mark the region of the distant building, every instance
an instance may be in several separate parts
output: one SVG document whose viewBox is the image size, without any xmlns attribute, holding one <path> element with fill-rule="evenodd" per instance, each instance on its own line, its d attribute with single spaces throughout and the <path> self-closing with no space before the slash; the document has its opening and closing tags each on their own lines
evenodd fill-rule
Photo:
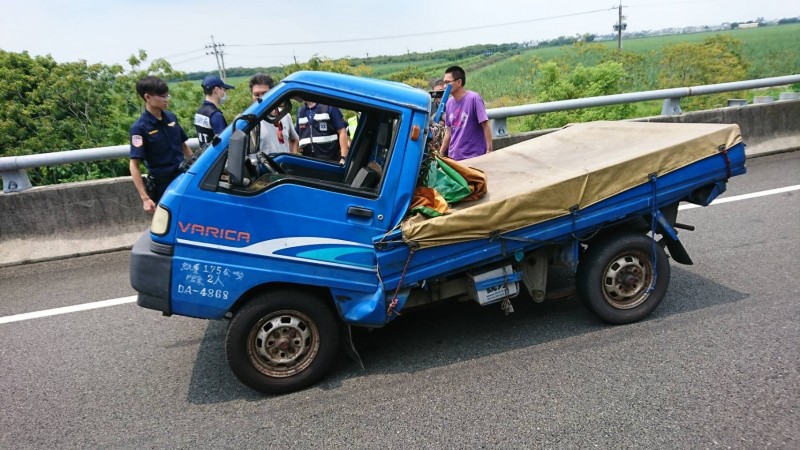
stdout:
<svg viewBox="0 0 800 450">
<path fill-rule="evenodd" d="M 747 22 L 745 23 L 740 23 L 738 24 L 738 28 L 756 28 L 759 26 L 759 22 Z"/>
</svg>

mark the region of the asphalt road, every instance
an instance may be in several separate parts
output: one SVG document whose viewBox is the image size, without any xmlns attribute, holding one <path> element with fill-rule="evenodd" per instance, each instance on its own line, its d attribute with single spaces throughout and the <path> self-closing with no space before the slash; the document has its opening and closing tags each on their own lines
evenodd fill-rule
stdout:
<svg viewBox="0 0 800 450">
<path fill-rule="evenodd" d="M 641 323 L 611 327 L 600 322 L 573 298 L 537 304 L 516 300 L 514 315 L 504 316 L 497 305 L 484 309 L 473 303 L 449 304 L 407 316 L 385 328 L 356 337 L 366 370 L 343 358 L 329 377 L 311 389 L 279 397 L 262 397 L 240 384 L 226 365 L 223 344 L 226 323 L 171 317 L 137 307 L 134 303 L 0 324 L 0 447 L 5 448 L 496 448 L 800 448 L 800 237 L 800 191 L 794 191 L 682 211 L 679 220 L 697 226 L 697 231 L 680 234 L 696 265 L 673 265 L 669 294 L 653 315 Z M 0 317 L 133 295 L 128 282 L 128 253 L 122 252 L 0 269 Z M 726 197 L 800 184 L 800 152 L 752 159 L 748 164 L 749 174 L 732 180 Z"/>
</svg>

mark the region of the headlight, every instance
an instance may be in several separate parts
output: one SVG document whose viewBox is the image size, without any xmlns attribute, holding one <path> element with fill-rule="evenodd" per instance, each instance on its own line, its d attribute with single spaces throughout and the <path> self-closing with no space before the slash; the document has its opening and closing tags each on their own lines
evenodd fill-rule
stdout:
<svg viewBox="0 0 800 450">
<path fill-rule="evenodd" d="M 170 213 L 168 209 L 164 207 L 160 204 L 158 204 L 152 220 L 151 227 L 151 232 L 156 235 L 161 236 L 165 235 L 169 231 L 170 217 Z"/>
</svg>

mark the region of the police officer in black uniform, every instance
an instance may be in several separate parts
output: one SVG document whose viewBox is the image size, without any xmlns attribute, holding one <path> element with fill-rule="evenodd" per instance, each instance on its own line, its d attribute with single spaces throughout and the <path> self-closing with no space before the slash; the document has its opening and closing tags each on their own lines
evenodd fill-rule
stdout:
<svg viewBox="0 0 800 450">
<path fill-rule="evenodd" d="M 155 207 L 169 184 L 179 173 L 179 165 L 184 159 L 192 156 L 192 152 L 186 143 L 188 137 L 178 122 L 176 116 L 167 110 L 169 98 L 168 87 L 164 81 L 154 76 L 148 76 L 139 80 L 136 85 L 136 91 L 145 103 L 145 110 L 130 129 L 130 172 L 135 186 L 143 203 L 143 209 L 150 213 L 155 212 Z M 147 182 L 143 181 L 139 165 L 143 161 L 148 170 Z"/>
<path fill-rule="evenodd" d="M 349 141 L 346 128 L 347 124 L 344 120 L 341 112 L 338 108 L 307 101 L 298 111 L 296 128 L 300 139 L 299 144 L 300 150 L 303 155 L 343 163 L 348 151 Z"/>
<path fill-rule="evenodd" d="M 204 78 L 202 82 L 202 86 L 205 96 L 205 100 L 195 115 L 194 124 L 197 132 L 201 147 L 208 145 L 215 135 L 219 134 L 227 127 L 227 123 L 222 112 L 219 109 L 225 101 L 227 97 L 227 90 L 235 88 L 234 86 L 226 84 L 217 76 L 210 75 Z"/>
</svg>

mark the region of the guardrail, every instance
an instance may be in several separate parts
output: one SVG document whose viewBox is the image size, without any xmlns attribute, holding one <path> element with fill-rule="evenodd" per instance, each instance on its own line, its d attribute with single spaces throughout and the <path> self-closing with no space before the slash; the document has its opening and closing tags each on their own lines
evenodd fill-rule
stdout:
<svg viewBox="0 0 800 450">
<path fill-rule="evenodd" d="M 507 129 L 506 118 L 511 117 L 585 108 L 657 100 L 664 100 L 661 115 L 678 115 L 682 113 L 680 106 L 680 99 L 689 96 L 704 95 L 735 91 L 800 83 L 800 74 L 794 75 L 690 87 L 686 87 L 602 96 L 509 107 L 504 107 L 487 110 L 487 114 L 491 121 L 493 137 L 507 136 Z"/>
<path fill-rule="evenodd" d="M 32 187 L 25 169 L 48 166 L 76 163 L 125 158 L 129 157 L 130 145 L 118 145 L 103 147 L 27 155 L 0 158 L 0 175 L 3 179 L 3 193 L 20 192 Z M 197 138 L 187 140 L 187 145 L 194 151 L 199 148 L 199 142 Z"/>
<path fill-rule="evenodd" d="M 800 83 L 800 74 L 793 75 L 735 82 L 658 90 L 593 97 L 491 109 L 486 111 L 491 122 L 493 137 L 508 136 L 506 118 L 511 117 L 585 108 L 663 99 L 662 115 L 681 115 L 680 99 L 684 97 L 735 91 Z M 0 157 L 0 175 L 3 179 L 3 193 L 20 192 L 32 187 L 25 169 L 64 164 L 122 158 L 129 157 L 129 145 L 119 145 L 106 147 L 9 157 Z M 191 139 L 187 142 L 194 151 L 198 148 L 198 139 Z"/>
</svg>

